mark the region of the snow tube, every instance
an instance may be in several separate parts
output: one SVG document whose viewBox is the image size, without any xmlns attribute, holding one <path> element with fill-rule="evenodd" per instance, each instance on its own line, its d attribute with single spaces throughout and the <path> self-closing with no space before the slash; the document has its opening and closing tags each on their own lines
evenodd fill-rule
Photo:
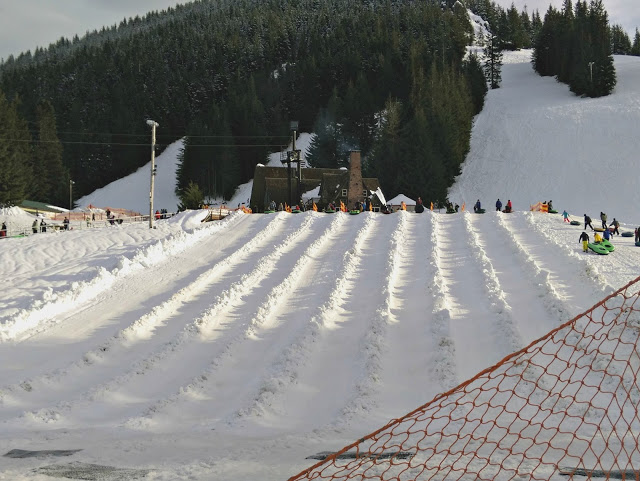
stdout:
<svg viewBox="0 0 640 481">
<path fill-rule="evenodd" d="M 420 213 L 424 212 L 424 205 L 420 204 L 417 204 L 415 207 L 415 211 L 416 213 Z"/>
<path fill-rule="evenodd" d="M 608 255 L 609 251 L 601 244 L 588 243 L 588 248 L 592 250 L 594 252 L 601 255 Z"/>
<path fill-rule="evenodd" d="M 302 211 L 298 209 L 294 209 L 290 212 L 294 214 L 299 213 Z"/>
<path fill-rule="evenodd" d="M 265 210 L 264 213 L 267 214 L 274 213 L 277 211 L 273 210 Z"/>
<path fill-rule="evenodd" d="M 574 226 L 582 224 L 578 221 L 574 220 L 572 221 L 570 221 L 570 225 L 574 225 Z"/>
<path fill-rule="evenodd" d="M 486 212 L 486 209 L 478 209 L 480 210 L 476 210 L 475 213 L 482 214 Z"/>
<path fill-rule="evenodd" d="M 360 211 L 358 210 L 350 210 L 349 213 L 351 215 L 356 215 L 360 214 Z"/>
<path fill-rule="evenodd" d="M 552 214 L 556 214 L 559 212 L 556 210 L 552 209 L 547 211 L 549 212 L 548 213 Z"/>
<path fill-rule="evenodd" d="M 611 242 L 605 239 L 599 244 L 601 245 L 610 252 L 612 252 L 616 249 L 615 248 Z"/>
<path fill-rule="evenodd" d="M 634 237 L 634 233 L 633 233 L 629 231 L 624 231 L 626 232 L 622 232 L 621 235 L 623 237 Z"/>
<path fill-rule="evenodd" d="M 599 232 L 604 232 L 604 229 L 600 227 L 596 227 L 595 226 L 594 231 Z"/>
<path fill-rule="evenodd" d="M 638 242 L 635 242 L 635 245 L 639 247 L 640 247 L 640 241 L 636 241 Z"/>
<path fill-rule="evenodd" d="M 333 209 L 324 209 L 324 212 L 327 213 L 334 213 L 337 212 Z"/>
</svg>

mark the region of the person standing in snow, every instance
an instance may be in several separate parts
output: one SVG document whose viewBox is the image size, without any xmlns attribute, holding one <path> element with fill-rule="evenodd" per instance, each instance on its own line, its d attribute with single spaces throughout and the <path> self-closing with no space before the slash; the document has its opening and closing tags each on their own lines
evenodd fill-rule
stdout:
<svg viewBox="0 0 640 481">
<path fill-rule="evenodd" d="M 613 222 L 609 225 L 614 227 L 613 233 L 619 235 L 620 235 L 619 228 L 619 220 L 618 222 L 614 216 Z"/>
<path fill-rule="evenodd" d="M 478 199 L 474 206 L 474 212 L 478 213 L 481 209 L 481 203 L 479 199 Z"/>
<path fill-rule="evenodd" d="M 640 226 L 635 229 L 635 241 L 636 243 L 640 242 Z"/>
<path fill-rule="evenodd" d="M 2 222 L 2 225 L 0 229 L 0 237 L 6 237 L 7 235 L 7 227 L 5 222 Z"/>
<path fill-rule="evenodd" d="M 568 211 L 564 210 L 562 215 L 563 215 L 564 222 L 570 222 L 569 217 Z"/>
<path fill-rule="evenodd" d="M 592 221 L 590 217 L 588 215 L 584 214 L 584 223 L 585 225 L 584 227 L 585 231 L 587 226 L 589 226 L 593 231 L 594 229 L 591 223 Z"/>
<path fill-rule="evenodd" d="M 38 233 L 39 228 L 38 223 L 38 219 L 36 218 L 32 224 L 32 232 L 35 233 L 33 234 Z"/>
<path fill-rule="evenodd" d="M 606 213 L 602 212 L 601 211 L 600 216 L 602 223 L 602 227 L 603 229 L 607 229 L 607 217 Z"/>
<path fill-rule="evenodd" d="M 502 207 L 502 203 L 499 198 L 498 198 L 495 205 L 496 209 L 496 211 L 501 211 Z"/>
<path fill-rule="evenodd" d="M 608 241 L 611 239 L 612 235 L 611 231 L 607 228 L 605 228 L 603 233 L 604 239 Z"/>
<path fill-rule="evenodd" d="M 583 250 L 583 252 L 587 252 L 588 250 L 589 237 L 586 232 L 583 231 L 579 238 L 579 242 L 582 242 Z"/>
<path fill-rule="evenodd" d="M 66 216 L 63 221 L 63 224 L 64 230 L 69 230 L 69 220 Z"/>
</svg>

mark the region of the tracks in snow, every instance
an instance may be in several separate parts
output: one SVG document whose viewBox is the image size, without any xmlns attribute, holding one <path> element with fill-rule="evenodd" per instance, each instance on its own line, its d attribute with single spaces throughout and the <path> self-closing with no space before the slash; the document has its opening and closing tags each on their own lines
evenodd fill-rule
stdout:
<svg viewBox="0 0 640 481">
<path fill-rule="evenodd" d="M 402 213 L 391 217 L 367 214 L 356 217 L 308 213 L 300 216 L 247 216 L 226 239 L 214 236 L 200 241 L 160 265 L 123 276 L 113 284 L 113 291 L 96 296 L 96 305 L 57 320 L 52 327 L 19 344 L 1 350 L 5 360 L 14 351 L 16 359 L 26 358 L 22 350 L 35 350 L 35 359 L 24 366 L 5 364 L 0 409 L 4 426 L 36 425 L 41 427 L 120 426 L 146 430 L 172 429 L 178 419 L 185 428 L 232 430 L 249 423 L 298 432 L 302 429 L 334 431 L 357 421 L 375 427 L 412 409 L 451 388 L 557 326 L 602 292 L 600 284 L 589 277 L 579 256 L 571 256 L 534 226 L 526 214 L 444 215 Z M 43 370 L 39 364 L 83 323 L 83 335 Z M 117 304 L 110 319 L 91 318 L 127 292 L 132 297 Z M 150 298 L 144 290 L 144 282 L 163 285 Z M 567 269 L 576 274 L 575 283 L 562 278 Z M 309 406 L 323 405 L 322 412 L 309 413 Z M 51 349 L 34 349 L 49 343 Z"/>
</svg>

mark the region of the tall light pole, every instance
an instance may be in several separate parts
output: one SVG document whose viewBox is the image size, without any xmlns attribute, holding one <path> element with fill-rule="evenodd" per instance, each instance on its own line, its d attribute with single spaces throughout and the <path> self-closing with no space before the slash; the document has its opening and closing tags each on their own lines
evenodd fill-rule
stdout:
<svg viewBox="0 0 640 481">
<path fill-rule="evenodd" d="M 591 84 L 593 81 L 593 66 L 595 62 L 591 61 L 592 62 L 588 62 L 588 64 L 590 68 L 590 78 Z"/>
<path fill-rule="evenodd" d="M 150 191 L 149 197 L 150 199 L 149 228 L 153 228 L 153 222 L 154 216 L 153 207 L 154 185 L 154 180 L 156 172 L 155 161 L 155 154 L 156 132 L 156 127 L 160 127 L 158 123 L 152 120 L 146 120 L 146 124 L 152 128 L 151 158 L 151 168 Z"/>
<path fill-rule="evenodd" d="M 69 220 L 70 220 L 72 208 L 73 208 L 72 191 L 72 187 L 74 183 L 75 182 L 71 179 L 69 179 Z"/>
</svg>

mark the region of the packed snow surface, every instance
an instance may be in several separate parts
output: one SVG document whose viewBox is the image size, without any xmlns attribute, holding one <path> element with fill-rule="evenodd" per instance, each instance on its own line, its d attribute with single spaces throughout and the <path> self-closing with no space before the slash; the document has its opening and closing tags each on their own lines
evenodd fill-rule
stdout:
<svg viewBox="0 0 640 481">
<path fill-rule="evenodd" d="M 322 451 L 335 451 L 433 399 L 582 312 L 637 276 L 640 251 L 633 238 L 615 236 L 616 251 L 606 257 L 582 252 L 578 239 L 583 227 L 564 223 L 561 216 L 526 211 L 529 202 L 552 199 L 559 210 L 592 214 L 595 226 L 600 209 L 619 217 L 626 232 L 639 222 L 633 185 L 638 137 L 617 118 L 639 119 L 630 109 L 638 99 L 640 62 L 616 58 L 620 85 L 609 99 L 577 99 L 553 80 L 536 77 L 527 62 L 504 65 L 504 88 L 490 92 L 484 112 L 475 121 L 470 158 L 450 196 L 453 202 L 511 198 L 517 212 L 458 213 L 328 214 L 313 212 L 250 215 L 236 212 L 221 221 L 201 223 L 206 211 L 190 211 L 157 222 L 154 230 L 144 222 L 0 239 L 0 275 L 4 281 L 0 302 L 0 455 L 13 450 L 78 450 L 63 461 L 49 457 L 1 458 L 0 480 L 46 480 L 51 478 L 37 468 L 75 462 L 126 469 L 120 473 L 145 473 L 148 480 L 285 480 L 316 462 L 305 458 Z M 611 160 L 602 169 L 592 160 L 601 141 Z M 13 211 L 0 214 L 0 220 L 20 216 Z M 234 201 L 246 196 L 250 186 L 243 186 Z M 578 148 L 583 162 L 566 155 Z"/>
</svg>

